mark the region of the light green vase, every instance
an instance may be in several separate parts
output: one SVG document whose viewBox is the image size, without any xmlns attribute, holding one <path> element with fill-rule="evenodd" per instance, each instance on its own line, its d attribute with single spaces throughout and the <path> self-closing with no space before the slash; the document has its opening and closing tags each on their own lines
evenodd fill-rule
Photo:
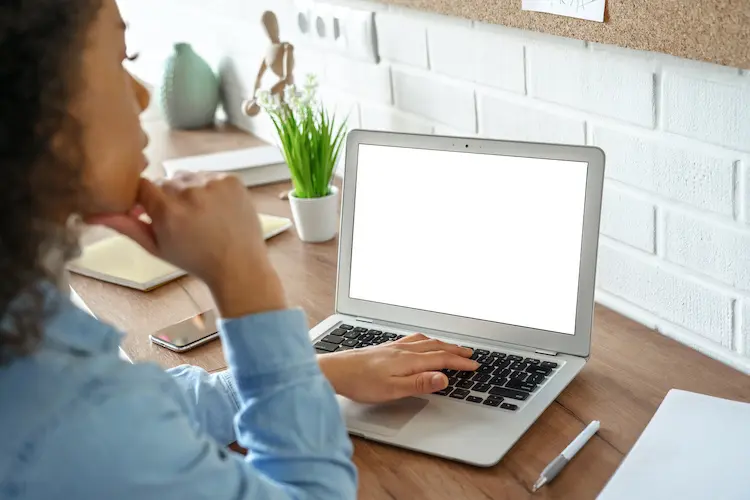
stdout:
<svg viewBox="0 0 750 500">
<path fill-rule="evenodd" d="M 173 129 L 188 129 L 203 128 L 213 124 L 220 97 L 219 82 L 209 64 L 196 53 L 188 43 L 176 43 L 174 47 L 174 51 L 168 58 L 165 64 L 163 79 L 159 91 L 160 102 L 167 122 Z"/>
</svg>

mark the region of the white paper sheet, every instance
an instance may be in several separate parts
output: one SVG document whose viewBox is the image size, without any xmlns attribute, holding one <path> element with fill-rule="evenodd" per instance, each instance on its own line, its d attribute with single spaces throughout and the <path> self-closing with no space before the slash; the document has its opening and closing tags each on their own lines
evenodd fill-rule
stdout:
<svg viewBox="0 0 750 500">
<path fill-rule="evenodd" d="M 522 9 L 532 11 L 543 12 L 587 20 L 594 21 L 603 22 L 604 18 L 605 4 L 606 0 L 522 0 Z"/>
<path fill-rule="evenodd" d="M 673 389 L 667 395 L 649 424 L 597 500 L 747 500 L 750 496 L 750 475 L 747 468 L 750 461 L 750 404 L 717 398 Z"/>
</svg>

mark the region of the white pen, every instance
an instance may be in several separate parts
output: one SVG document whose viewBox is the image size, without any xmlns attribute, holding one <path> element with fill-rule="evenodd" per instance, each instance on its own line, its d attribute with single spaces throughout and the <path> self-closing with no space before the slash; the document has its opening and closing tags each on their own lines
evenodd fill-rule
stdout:
<svg viewBox="0 0 750 500">
<path fill-rule="evenodd" d="M 598 430 L 600 426 L 600 421 L 592 421 L 562 452 L 562 453 L 553 460 L 542 472 L 539 478 L 533 486 L 534 493 L 543 486 L 554 479 L 562 470 L 565 466 L 578 452 Z"/>
</svg>

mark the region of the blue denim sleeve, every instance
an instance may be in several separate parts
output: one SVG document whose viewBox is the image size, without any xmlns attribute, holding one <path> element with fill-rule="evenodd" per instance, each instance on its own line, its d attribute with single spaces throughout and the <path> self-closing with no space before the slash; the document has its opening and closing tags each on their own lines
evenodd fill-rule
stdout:
<svg viewBox="0 0 750 500">
<path fill-rule="evenodd" d="M 61 498 L 162 499 L 206 498 L 215 499 L 314 500 L 356 499 L 357 474 L 351 458 L 352 447 L 332 388 L 319 369 L 309 337 L 305 315 L 300 311 L 286 310 L 221 321 L 220 327 L 223 345 L 237 391 L 240 408 L 233 419 L 238 443 L 248 450 L 247 457 L 234 453 L 211 437 L 223 433 L 211 429 L 214 417 L 203 412 L 203 401 L 176 387 L 194 375 L 208 383 L 186 384 L 207 395 L 222 384 L 222 379 L 195 372 L 183 379 L 166 374 L 156 366 L 119 364 L 116 374 L 87 383 L 77 404 L 40 436 L 39 448 L 46 452 L 34 455 L 36 476 L 23 478 L 30 499 L 37 493 L 52 492 Z"/>
<path fill-rule="evenodd" d="M 309 338 L 306 317 L 301 310 L 287 310 L 254 315 L 239 319 L 222 321 L 220 326 L 225 355 L 236 385 L 242 407 L 236 419 L 236 431 L 239 444 L 248 449 L 248 460 L 261 472 L 280 484 L 293 484 L 297 488 L 311 488 L 320 492 L 320 498 L 356 498 L 357 474 L 351 459 L 353 449 L 332 387 L 320 370 L 313 347 Z"/>
<path fill-rule="evenodd" d="M 234 418 L 240 408 L 239 397 L 231 373 L 227 371 L 210 374 L 201 368 L 190 365 L 181 365 L 166 371 L 172 376 L 188 405 L 188 413 L 197 428 L 207 433 L 221 444 L 228 445 L 236 441 L 236 436 L 234 426 Z"/>
</svg>

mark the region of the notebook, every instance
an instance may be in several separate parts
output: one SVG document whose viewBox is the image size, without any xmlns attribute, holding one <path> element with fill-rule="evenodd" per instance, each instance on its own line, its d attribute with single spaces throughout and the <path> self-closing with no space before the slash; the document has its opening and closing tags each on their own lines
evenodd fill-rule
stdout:
<svg viewBox="0 0 750 500">
<path fill-rule="evenodd" d="M 184 271 L 150 254 L 132 240 L 124 236 L 118 234 L 95 243 L 84 248 L 80 257 L 68 264 L 68 269 L 72 272 L 127 287 L 143 291 L 149 291 L 185 275 Z M 260 217 L 265 240 L 279 234 L 292 226 L 291 219 L 261 213 Z"/>
<path fill-rule="evenodd" d="M 269 145 L 182 158 L 164 161 L 163 166 L 166 172 L 166 177 L 171 178 L 177 171 L 198 172 L 220 172 L 234 175 L 241 179 L 245 186 L 254 186 L 289 180 L 290 176 L 284 157 L 279 148 Z"/>
<path fill-rule="evenodd" d="M 664 500 L 668 499 L 697 500 L 717 499 L 726 500 L 746 500 L 750 498 L 750 475 L 747 468 L 750 463 L 750 404 L 673 389 L 667 395 L 654 416 L 634 446 L 600 495 L 597 500 Z"/>
</svg>

